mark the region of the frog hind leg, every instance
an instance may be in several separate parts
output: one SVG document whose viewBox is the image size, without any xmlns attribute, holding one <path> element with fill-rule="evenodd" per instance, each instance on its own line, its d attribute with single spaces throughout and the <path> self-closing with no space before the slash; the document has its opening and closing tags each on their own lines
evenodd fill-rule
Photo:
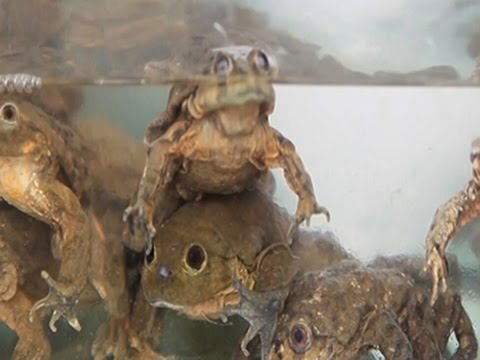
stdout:
<svg viewBox="0 0 480 360">
<path fill-rule="evenodd" d="M 107 311 L 109 315 L 109 319 L 101 325 L 97 332 L 95 339 L 93 343 L 91 352 L 94 359 L 103 359 L 111 355 L 116 359 L 121 359 L 126 357 L 127 349 L 127 319 L 129 307 L 127 290 L 126 285 L 126 270 L 124 264 L 124 256 L 122 243 L 118 241 L 118 234 L 104 231 L 103 226 L 96 216 L 92 213 L 91 218 L 94 225 L 95 235 L 92 241 L 90 271 L 90 281 L 100 296 L 106 304 Z"/>
<path fill-rule="evenodd" d="M 86 215 L 78 199 L 70 189 L 57 180 L 47 184 L 39 182 L 31 182 L 36 186 L 31 186 L 26 193 L 26 202 L 29 206 L 28 213 L 49 224 L 54 228 L 54 234 L 52 238 L 54 253 L 60 261 L 58 280 L 54 280 L 45 270 L 41 272 L 42 278 L 46 281 L 50 291 L 47 297 L 36 302 L 30 311 L 31 315 L 40 308 L 51 307 L 53 312 L 50 322 L 50 329 L 55 332 L 56 328 L 55 323 L 60 317 L 64 317 L 74 329 L 79 331 L 81 327 L 73 311 L 73 307 L 76 303 L 77 299 L 87 282 L 89 260 L 90 238 L 90 225 Z"/>
<path fill-rule="evenodd" d="M 241 342 L 240 346 L 243 354 L 248 358 L 250 354 L 247 348 L 250 341 L 254 339 L 257 334 L 260 337 L 261 359 L 264 360 L 268 359 L 268 354 L 276 329 L 279 312 L 283 306 L 287 293 L 287 289 L 282 288 L 277 290 L 265 292 L 257 292 L 248 290 L 238 279 L 234 279 L 233 284 L 235 288 L 239 291 L 241 299 L 239 307 L 227 309 L 227 316 L 234 315 L 239 315 L 249 323 L 249 327 Z"/>
<path fill-rule="evenodd" d="M 0 301 L 0 320 L 6 324 L 11 329 L 16 332 L 18 339 L 12 358 L 14 360 L 32 359 L 33 360 L 47 360 L 51 358 L 51 347 L 43 328 L 41 320 L 37 316 L 31 323 L 28 316 L 32 303 L 20 290 L 10 300 L 6 302 Z"/>
<path fill-rule="evenodd" d="M 396 322 L 394 316 L 390 311 L 380 310 L 371 313 L 366 320 L 366 324 L 360 333 L 362 346 L 360 348 L 370 348 L 373 346 L 378 347 L 386 359 L 393 360 L 414 360 L 413 348 L 409 340 L 406 335 Z"/>
<path fill-rule="evenodd" d="M 436 211 L 431 225 L 426 238 L 426 255 L 427 267 L 432 272 L 433 280 L 431 303 L 432 306 L 436 301 L 440 291 L 445 292 L 447 288 L 448 265 L 445 253 L 447 247 L 449 243 L 462 228 L 473 219 L 480 215 L 480 190 L 478 185 L 475 181 L 471 180 L 464 189 L 456 194 L 448 201 L 439 207 Z"/>
</svg>

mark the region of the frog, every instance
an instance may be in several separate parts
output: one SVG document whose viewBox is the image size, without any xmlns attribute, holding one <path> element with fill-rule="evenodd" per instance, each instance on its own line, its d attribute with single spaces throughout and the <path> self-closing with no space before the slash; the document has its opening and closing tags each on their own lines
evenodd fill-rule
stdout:
<svg viewBox="0 0 480 360">
<path fill-rule="evenodd" d="M 45 296 L 48 290 L 47 285 L 40 276 L 41 269 L 47 269 L 51 274 L 56 275 L 59 269 L 59 263 L 54 259 L 50 249 L 51 230 L 46 224 L 34 219 L 5 202 L 0 202 L 0 321 L 4 322 L 10 329 L 16 332 L 18 339 L 12 359 L 50 359 L 52 350 L 47 337 L 44 331 L 41 316 L 35 316 L 32 322 L 29 318 L 29 312 L 35 301 Z"/>
<path fill-rule="evenodd" d="M 288 291 L 289 281 L 299 270 L 309 268 L 320 268 L 351 255 L 341 246 L 331 232 L 299 228 L 292 234 L 294 241 L 290 246 L 288 239 L 288 232 L 293 217 L 287 210 L 276 203 L 271 195 L 261 188 L 229 195 L 210 194 L 197 201 L 186 202 L 165 221 L 154 237 L 152 253 L 146 254 L 141 277 L 144 296 L 153 307 L 167 308 L 193 319 L 205 321 L 225 321 L 229 316 L 238 315 L 249 323 L 249 327 L 240 345 L 243 352 L 248 353 L 247 347 L 250 340 L 259 333 L 264 351 L 268 349 L 271 334 L 276 322 L 276 312 L 270 310 L 269 304 L 275 304 L 279 308 Z M 237 289 L 237 280 L 261 298 L 257 303 L 243 302 Z"/>
<path fill-rule="evenodd" d="M 429 289 L 415 283 L 414 279 L 401 270 L 393 268 L 375 268 L 367 266 L 358 260 L 347 259 L 331 266 L 325 270 L 300 274 L 293 280 L 285 305 L 280 315 L 273 342 L 269 352 L 269 359 L 341 359 L 345 360 L 358 358 L 375 348 L 381 351 L 386 359 L 441 359 L 452 331 L 456 335 L 459 345 L 453 358 L 458 359 L 476 359 L 478 345 L 472 324 L 462 304 L 460 295 L 451 289 L 442 294 L 438 302 L 431 308 L 429 301 Z"/>
<path fill-rule="evenodd" d="M 42 270 L 41 275 L 48 285 L 50 290 L 49 294 L 32 306 L 31 314 L 44 307 L 51 308 L 53 312 L 49 325 L 52 331 L 56 331 L 56 322 L 61 317 L 65 318 L 74 329 L 80 330 L 81 326 L 72 309 L 87 280 L 88 257 L 91 232 L 87 215 L 82 206 L 82 202 L 88 201 L 86 189 L 88 171 L 81 143 L 72 128 L 54 119 L 37 106 L 15 93 L 0 96 L 0 137 L 2 145 L 0 149 L 0 198 L 21 211 L 49 225 L 53 230 L 51 248 L 54 258 L 62 262 L 56 281 L 47 271 Z"/>
<path fill-rule="evenodd" d="M 131 194 L 135 189 L 143 169 L 143 144 L 107 119 L 99 118 L 90 118 L 79 121 L 76 127 L 77 132 L 84 140 L 85 145 L 93 155 L 89 157 L 89 167 L 97 170 L 89 172 L 89 196 L 96 201 L 90 203 L 89 210 L 92 215 L 91 220 L 94 225 L 96 237 L 92 238 L 89 273 L 89 282 L 99 296 L 106 308 L 108 317 L 98 330 L 92 345 L 91 352 L 94 359 L 104 359 L 112 355 L 117 359 L 128 357 L 131 339 L 135 338 L 135 332 L 130 330 L 132 322 L 131 316 L 128 273 L 129 269 L 129 253 L 121 240 L 124 230 L 122 215 L 125 208 L 129 203 Z"/>
<path fill-rule="evenodd" d="M 312 214 L 323 214 L 330 220 L 330 214 L 327 208 L 319 205 L 316 200 L 312 181 L 293 143 L 268 124 L 268 116 L 273 112 L 275 99 L 274 89 L 270 80 L 277 71 L 275 59 L 260 48 L 244 46 L 213 48 L 207 54 L 207 65 L 203 73 L 208 80 L 195 82 L 180 82 L 171 88 L 166 109 L 147 126 L 144 138 L 147 153 L 144 170 L 135 199 L 125 212 L 124 219 L 136 234 L 144 234 L 144 240 L 131 240 L 131 247 L 137 249 L 143 245 L 148 253 L 152 247 L 151 242 L 156 230 L 153 224 L 154 211 L 160 209 L 162 221 L 171 215 L 172 210 L 165 211 L 159 199 L 172 197 L 165 195 L 165 191 L 175 191 L 180 201 L 198 200 L 205 194 L 233 194 L 253 189 L 258 185 L 256 180 L 272 168 L 282 168 L 288 185 L 297 195 L 299 199 L 296 212 L 289 234 L 304 221 L 308 224 Z"/>
<path fill-rule="evenodd" d="M 480 215 L 480 138 L 476 138 L 471 144 L 470 159 L 472 166 L 473 177 L 468 182 L 465 187 L 437 209 L 434 216 L 426 237 L 426 266 L 432 273 L 433 277 L 432 294 L 431 303 L 434 304 L 439 295 L 439 292 L 445 291 L 447 287 L 448 265 L 445 254 L 447 246 L 450 242 L 464 226 Z"/>
</svg>

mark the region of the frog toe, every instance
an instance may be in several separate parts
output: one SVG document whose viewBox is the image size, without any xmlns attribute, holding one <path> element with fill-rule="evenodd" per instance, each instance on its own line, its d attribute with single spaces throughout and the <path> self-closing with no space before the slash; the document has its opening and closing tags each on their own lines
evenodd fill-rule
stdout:
<svg viewBox="0 0 480 360">
<path fill-rule="evenodd" d="M 43 308 L 52 308 L 53 312 L 49 322 L 49 327 L 53 333 L 57 331 L 56 322 L 62 317 L 68 322 L 71 327 L 77 331 L 81 331 L 81 326 L 79 321 L 72 309 L 77 302 L 77 296 L 66 296 L 61 292 L 57 283 L 46 271 L 42 271 L 41 275 L 49 287 L 49 292 L 47 296 L 34 304 L 30 310 L 29 317 L 30 322 L 33 322 L 34 314 L 37 311 Z"/>
<path fill-rule="evenodd" d="M 329 210 L 324 206 L 319 206 L 321 205 L 317 204 L 315 206 L 315 213 L 321 215 L 323 214 L 328 222 L 330 221 L 331 217 Z"/>
</svg>

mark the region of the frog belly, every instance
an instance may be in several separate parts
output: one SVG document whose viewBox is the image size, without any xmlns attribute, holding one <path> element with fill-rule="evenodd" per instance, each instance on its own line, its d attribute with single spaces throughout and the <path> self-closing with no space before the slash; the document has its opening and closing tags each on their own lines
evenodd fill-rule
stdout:
<svg viewBox="0 0 480 360">
<path fill-rule="evenodd" d="M 178 188 L 188 192 L 220 194 L 228 194 L 237 193 L 249 188 L 253 188 L 263 171 L 258 170 L 254 165 L 248 162 L 236 167 L 221 167 L 210 162 L 202 161 L 193 161 L 188 164 L 188 169 L 185 171 L 179 171 L 175 180 Z"/>
</svg>

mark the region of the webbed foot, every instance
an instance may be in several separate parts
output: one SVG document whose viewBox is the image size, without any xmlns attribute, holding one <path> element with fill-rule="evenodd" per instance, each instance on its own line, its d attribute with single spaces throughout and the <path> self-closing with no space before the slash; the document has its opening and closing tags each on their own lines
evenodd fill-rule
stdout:
<svg viewBox="0 0 480 360">
<path fill-rule="evenodd" d="M 149 214 L 152 211 L 148 211 L 148 205 L 142 200 L 138 200 L 135 205 L 129 206 L 124 212 L 123 217 L 123 221 L 127 223 L 129 229 L 129 233 L 136 236 L 140 233 L 142 233 L 145 239 L 145 248 L 146 254 L 150 253 L 152 249 L 152 242 L 155 235 L 156 234 L 156 230 L 152 222 L 152 216 L 147 215 L 147 211 Z"/>
<path fill-rule="evenodd" d="M 77 296 L 70 296 L 64 295 L 65 291 L 62 291 L 61 287 L 44 269 L 41 273 L 42 278 L 45 280 L 49 288 L 49 294 L 44 298 L 35 303 L 30 310 L 29 318 L 30 322 L 33 322 L 33 316 L 36 311 L 47 306 L 53 308 L 53 313 L 49 322 L 49 327 L 53 333 L 57 331 L 56 322 L 62 317 L 68 322 L 71 327 L 77 331 L 81 331 L 81 326 L 79 321 L 72 309 L 78 301 Z"/>
<path fill-rule="evenodd" d="M 111 320 L 102 324 L 97 332 L 95 339 L 93 343 L 91 352 L 94 359 L 97 360 L 101 360 L 107 358 L 111 355 L 113 355 L 114 359 L 122 359 L 127 356 L 128 342 L 127 326 L 124 319 L 111 319 Z"/>
<path fill-rule="evenodd" d="M 226 310 L 229 315 L 238 315 L 245 319 L 250 325 L 245 335 L 242 339 L 240 346 L 242 352 L 247 358 L 250 355 L 247 347 L 250 342 L 256 335 L 260 335 L 261 359 L 266 360 L 268 355 L 269 349 L 272 343 L 278 320 L 278 316 L 288 292 L 284 289 L 266 292 L 257 292 L 248 290 L 238 279 L 233 279 L 233 286 L 239 291 L 241 299 L 240 304 L 237 308 Z"/>
<path fill-rule="evenodd" d="M 42 78 L 30 74 L 20 73 L 15 73 L 13 74 L 6 74 L 0 75 L 0 93 L 5 93 L 3 92 L 12 93 L 16 92 L 20 94 L 23 93 L 32 93 L 33 90 L 39 89 L 42 85 Z"/>
<path fill-rule="evenodd" d="M 439 246 L 432 246 L 427 252 L 427 267 L 432 273 L 433 280 L 432 288 L 432 292 L 430 304 L 433 306 L 438 299 L 439 291 L 439 286 L 441 292 L 445 292 L 447 288 L 447 284 L 446 280 L 448 273 L 448 265 L 445 254 L 445 250 Z"/>
</svg>

